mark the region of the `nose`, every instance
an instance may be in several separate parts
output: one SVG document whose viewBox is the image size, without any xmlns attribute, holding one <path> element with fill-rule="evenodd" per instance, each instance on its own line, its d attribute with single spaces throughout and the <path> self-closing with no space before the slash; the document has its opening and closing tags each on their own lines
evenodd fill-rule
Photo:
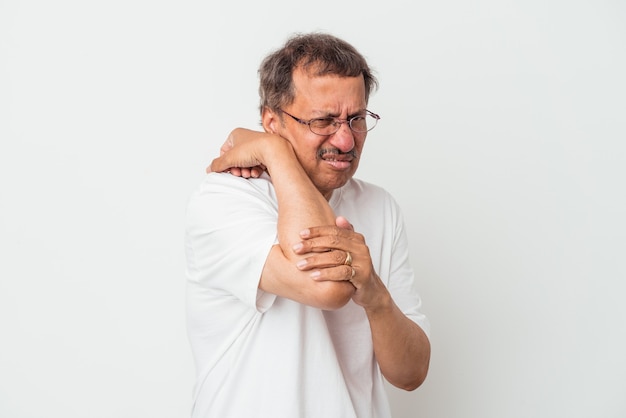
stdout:
<svg viewBox="0 0 626 418">
<path fill-rule="evenodd" d="M 343 152 L 348 152 L 352 150 L 355 146 L 355 142 L 354 135 L 347 122 L 348 121 L 342 121 L 338 131 L 333 134 L 330 139 L 329 143 L 338 149 Z"/>
</svg>

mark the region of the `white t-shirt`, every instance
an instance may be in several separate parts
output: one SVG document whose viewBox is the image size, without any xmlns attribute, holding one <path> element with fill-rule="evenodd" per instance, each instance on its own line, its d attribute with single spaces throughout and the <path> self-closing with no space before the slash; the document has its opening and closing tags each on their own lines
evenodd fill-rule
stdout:
<svg viewBox="0 0 626 418">
<path fill-rule="evenodd" d="M 210 173 L 192 196 L 188 204 L 186 233 L 188 334 L 197 369 L 192 418 L 238 418 L 257 417 L 280 418 L 380 418 L 391 417 L 382 376 L 374 356 L 369 324 L 363 309 L 352 301 L 337 311 L 324 311 L 261 291 L 258 286 L 264 264 L 272 246 L 277 243 L 277 201 L 271 180 L 265 175 L 258 179 L 244 179 L 227 174 Z M 415 287 L 413 272 L 409 264 L 408 245 L 400 210 L 391 196 L 381 188 L 352 178 L 343 188 L 334 191 L 329 202 L 336 215 L 345 216 L 364 237 L 369 248 L 375 270 L 388 288 L 395 302 L 406 315 L 428 332 L 428 321 L 420 311 L 421 302 Z"/>
</svg>

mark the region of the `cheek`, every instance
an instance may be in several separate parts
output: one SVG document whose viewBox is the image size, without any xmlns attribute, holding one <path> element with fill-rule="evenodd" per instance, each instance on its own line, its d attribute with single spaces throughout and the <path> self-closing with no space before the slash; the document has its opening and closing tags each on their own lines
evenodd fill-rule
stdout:
<svg viewBox="0 0 626 418">
<path fill-rule="evenodd" d="M 361 138 L 363 139 L 355 139 L 355 148 L 357 151 L 360 158 L 362 152 L 364 148 L 365 142 L 365 138 Z"/>
<path fill-rule="evenodd" d="M 305 170 L 305 171 L 309 173 L 314 172 L 318 162 L 317 154 L 318 148 L 312 145 L 305 143 L 299 143 L 295 145 L 292 142 L 292 146 L 294 150 L 296 157 Z"/>
<path fill-rule="evenodd" d="M 294 147 L 294 150 L 298 156 L 301 160 L 312 161 L 316 161 L 318 152 L 323 146 L 324 142 L 319 140 L 318 138 L 308 138 L 300 140 Z"/>
</svg>

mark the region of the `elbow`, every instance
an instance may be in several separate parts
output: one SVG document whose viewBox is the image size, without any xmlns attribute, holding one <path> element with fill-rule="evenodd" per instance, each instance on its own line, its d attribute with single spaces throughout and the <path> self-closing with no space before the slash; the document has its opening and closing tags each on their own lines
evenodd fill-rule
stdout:
<svg viewBox="0 0 626 418">
<path fill-rule="evenodd" d="M 398 388 L 408 391 L 413 391 L 421 386 L 427 378 L 430 362 L 430 344 L 427 339 L 423 347 L 423 348 L 417 358 L 413 361 L 411 366 L 404 369 L 402 373 L 397 374 L 393 376 L 393 380 L 388 379 L 390 383 Z"/>
<path fill-rule="evenodd" d="M 327 281 L 325 282 L 320 282 L 317 290 L 316 299 L 316 304 L 320 309 L 327 310 L 336 310 L 341 308 L 347 304 L 351 299 L 356 289 L 354 287 L 350 282 L 337 282 Z"/>
<path fill-rule="evenodd" d="M 413 391 L 420 387 L 424 382 L 427 376 L 428 370 L 428 365 L 416 371 L 411 375 L 407 376 L 403 379 L 399 379 L 395 381 L 390 381 L 393 386 L 406 391 Z"/>
<path fill-rule="evenodd" d="M 427 373 L 425 371 L 424 373 L 417 376 L 413 379 L 403 383 L 404 384 L 397 385 L 397 387 L 406 391 L 413 391 L 420 387 L 422 385 L 426 378 Z"/>
</svg>

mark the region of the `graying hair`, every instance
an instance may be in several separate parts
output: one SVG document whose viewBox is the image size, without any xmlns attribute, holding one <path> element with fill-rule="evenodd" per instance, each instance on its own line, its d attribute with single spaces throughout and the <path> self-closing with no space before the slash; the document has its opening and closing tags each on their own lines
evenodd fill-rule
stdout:
<svg viewBox="0 0 626 418">
<path fill-rule="evenodd" d="M 284 46 L 270 54 L 263 60 L 259 69 L 260 83 L 259 89 L 261 114 L 266 107 L 276 112 L 294 101 L 293 72 L 298 66 L 307 71 L 313 71 L 313 75 L 319 76 L 329 74 L 347 77 L 363 76 L 365 85 L 365 97 L 367 102 L 371 93 L 378 88 L 378 82 L 364 57 L 350 44 L 334 36 L 323 33 L 311 33 L 307 34 L 297 34 L 288 39 Z"/>
</svg>

